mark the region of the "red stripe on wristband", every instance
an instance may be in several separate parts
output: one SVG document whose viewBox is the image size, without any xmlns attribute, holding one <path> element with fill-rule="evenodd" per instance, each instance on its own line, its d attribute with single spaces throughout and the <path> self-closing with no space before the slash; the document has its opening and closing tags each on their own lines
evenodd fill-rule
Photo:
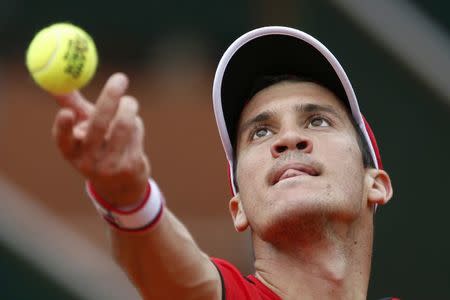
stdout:
<svg viewBox="0 0 450 300">
<path fill-rule="evenodd" d="M 100 204 L 104 209 L 123 215 L 132 214 L 138 211 L 144 207 L 144 206 L 150 198 L 151 190 L 151 186 L 149 182 L 147 180 L 147 184 L 144 197 L 143 198 L 140 202 L 138 206 L 130 210 L 122 209 L 116 207 L 112 205 L 107 201 L 100 195 L 97 193 L 92 184 L 90 181 L 87 181 L 86 184 L 88 191 L 95 199 L 94 200 Z"/>
<path fill-rule="evenodd" d="M 154 220 L 152 220 L 147 224 L 142 227 L 133 229 L 134 228 L 129 228 L 121 227 L 112 221 L 107 218 L 107 216 L 103 216 L 103 219 L 107 221 L 109 225 L 120 231 L 136 233 L 148 231 L 149 230 L 159 223 L 160 219 L 161 219 L 163 214 L 164 206 L 162 205 L 158 214 Z"/>
</svg>

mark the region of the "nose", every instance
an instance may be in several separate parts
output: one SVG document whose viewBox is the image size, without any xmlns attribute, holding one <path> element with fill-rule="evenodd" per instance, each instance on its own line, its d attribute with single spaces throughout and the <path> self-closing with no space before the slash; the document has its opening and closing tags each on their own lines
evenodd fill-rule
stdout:
<svg viewBox="0 0 450 300">
<path fill-rule="evenodd" d="M 306 153 L 311 153 L 313 147 L 312 140 L 307 137 L 303 135 L 297 130 L 289 130 L 278 134 L 279 136 L 274 142 L 271 146 L 271 153 L 274 158 L 278 158 L 280 155 L 289 150 L 296 151 L 300 151 Z"/>
</svg>

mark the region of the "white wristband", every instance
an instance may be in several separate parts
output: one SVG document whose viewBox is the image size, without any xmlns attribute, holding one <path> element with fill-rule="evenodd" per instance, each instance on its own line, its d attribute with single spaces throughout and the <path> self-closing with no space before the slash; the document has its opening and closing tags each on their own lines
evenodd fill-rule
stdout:
<svg viewBox="0 0 450 300">
<path fill-rule="evenodd" d="M 147 188 L 147 192 L 143 201 L 137 208 L 129 211 L 125 211 L 115 208 L 105 200 L 97 194 L 90 183 L 86 181 L 86 191 L 100 215 L 111 224 L 120 229 L 124 230 L 135 231 L 145 229 L 152 226 L 159 220 L 163 210 L 164 198 L 158 186 L 154 180 L 149 179 Z"/>
</svg>

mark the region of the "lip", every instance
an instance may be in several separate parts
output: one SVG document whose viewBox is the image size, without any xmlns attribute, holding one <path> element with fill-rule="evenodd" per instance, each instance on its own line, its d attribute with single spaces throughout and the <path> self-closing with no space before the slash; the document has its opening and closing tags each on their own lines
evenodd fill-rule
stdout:
<svg viewBox="0 0 450 300">
<path fill-rule="evenodd" d="M 305 175 L 314 176 L 320 175 L 317 169 L 310 165 L 299 163 L 289 163 L 276 168 L 270 177 L 270 182 L 272 186 L 283 180 L 289 178 Z"/>
</svg>

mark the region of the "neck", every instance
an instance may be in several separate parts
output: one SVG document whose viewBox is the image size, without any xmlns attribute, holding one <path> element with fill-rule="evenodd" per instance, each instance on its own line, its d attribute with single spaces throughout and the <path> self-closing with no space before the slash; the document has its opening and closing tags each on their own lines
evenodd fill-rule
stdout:
<svg viewBox="0 0 450 300">
<path fill-rule="evenodd" d="M 253 234 L 255 257 L 256 276 L 270 288 L 285 300 L 296 299 L 301 295 L 302 299 L 366 299 L 370 270 L 372 242 L 372 224 L 361 224 L 361 222 L 355 222 L 350 225 L 336 222 L 300 228 L 294 236 L 288 234 L 285 238 L 269 242 L 261 239 L 255 234 Z"/>
</svg>

